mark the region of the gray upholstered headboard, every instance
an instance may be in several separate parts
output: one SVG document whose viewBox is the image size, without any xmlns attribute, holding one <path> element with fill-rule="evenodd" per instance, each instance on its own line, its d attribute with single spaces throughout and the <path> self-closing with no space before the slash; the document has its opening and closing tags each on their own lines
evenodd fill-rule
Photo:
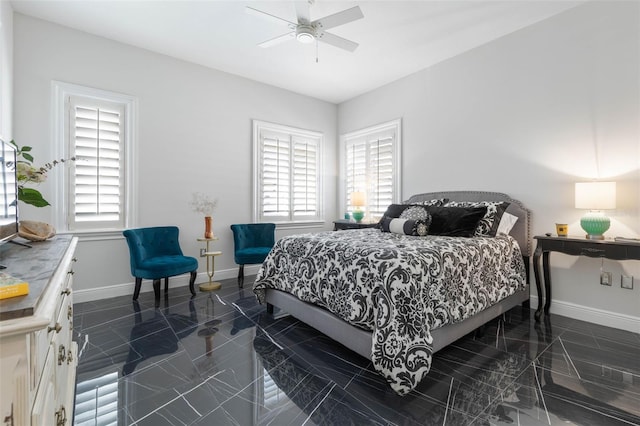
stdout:
<svg viewBox="0 0 640 426">
<path fill-rule="evenodd" d="M 484 201 L 506 201 L 510 203 L 506 211 L 518 217 L 518 220 L 510 233 L 519 243 L 523 256 L 531 256 L 532 252 L 531 247 L 530 222 L 530 211 L 524 207 L 520 201 L 513 199 L 506 194 L 494 192 L 472 191 L 445 191 L 441 192 L 432 192 L 413 195 L 403 203 L 408 204 L 433 199 L 447 198 L 451 201 L 469 201 L 473 202 Z"/>
</svg>

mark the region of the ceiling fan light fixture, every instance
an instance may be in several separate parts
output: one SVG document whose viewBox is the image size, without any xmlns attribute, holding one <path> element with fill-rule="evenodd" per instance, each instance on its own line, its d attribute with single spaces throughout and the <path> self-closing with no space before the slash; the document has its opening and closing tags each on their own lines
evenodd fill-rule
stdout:
<svg viewBox="0 0 640 426">
<path fill-rule="evenodd" d="M 305 44 L 309 44 L 314 42 L 316 37 L 314 28 L 310 26 L 305 26 L 299 25 L 296 29 L 296 39 L 300 42 Z"/>
</svg>

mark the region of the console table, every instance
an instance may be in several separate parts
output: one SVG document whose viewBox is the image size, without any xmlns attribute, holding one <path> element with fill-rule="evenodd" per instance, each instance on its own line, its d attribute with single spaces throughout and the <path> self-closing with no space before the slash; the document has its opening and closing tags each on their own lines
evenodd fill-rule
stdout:
<svg viewBox="0 0 640 426">
<path fill-rule="evenodd" d="M 543 300 L 544 298 L 544 314 L 548 315 L 551 302 L 551 281 L 549 267 L 549 254 L 553 251 L 575 256 L 586 256 L 596 258 L 605 258 L 613 260 L 640 260 L 640 241 L 590 240 L 585 238 L 546 236 L 535 236 L 537 244 L 533 257 L 533 264 L 538 296 L 538 308 L 535 314 L 535 319 L 539 320 L 543 310 Z M 541 289 L 541 278 L 538 264 L 542 255 L 544 285 L 545 289 L 543 298 Z"/>
</svg>

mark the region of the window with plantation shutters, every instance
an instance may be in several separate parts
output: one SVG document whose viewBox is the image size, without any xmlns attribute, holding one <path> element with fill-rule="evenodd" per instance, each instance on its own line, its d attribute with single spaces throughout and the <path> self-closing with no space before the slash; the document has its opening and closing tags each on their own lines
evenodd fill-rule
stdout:
<svg viewBox="0 0 640 426">
<path fill-rule="evenodd" d="M 54 126 L 54 158 L 72 158 L 76 160 L 65 162 L 65 173 L 55 173 L 57 193 L 55 201 L 54 220 L 57 229 L 90 233 L 112 233 L 134 226 L 136 205 L 133 191 L 135 187 L 134 148 L 136 99 L 128 95 L 61 82 L 53 81 L 52 87 Z"/>
<path fill-rule="evenodd" d="M 344 212 L 353 212 L 355 208 L 352 201 L 352 195 L 356 192 L 362 192 L 365 196 L 365 206 L 361 207 L 365 214 L 365 220 L 377 220 L 382 216 L 389 205 L 400 201 L 400 180 L 401 124 L 400 119 L 340 136 L 343 153 L 342 158 L 342 173 L 341 204 Z"/>
<path fill-rule="evenodd" d="M 101 102 L 80 97 L 70 97 L 70 131 L 71 153 L 76 159 L 71 177 L 72 197 L 69 210 L 71 221 L 79 228 L 83 223 L 95 227 L 104 227 L 122 223 L 124 200 L 124 169 L 123 165 L 124 105 L 115 103 Z"/>
<path fill-rule="evenodd" d="M 312 222 L 322 220 L 320 201 L 320 151 L 322 135 L 320 133 L 254 120 L 254 168 L 255 172 L 254 187 L 255 222 L 278 222 L 283 223 Z"/>
</svg>

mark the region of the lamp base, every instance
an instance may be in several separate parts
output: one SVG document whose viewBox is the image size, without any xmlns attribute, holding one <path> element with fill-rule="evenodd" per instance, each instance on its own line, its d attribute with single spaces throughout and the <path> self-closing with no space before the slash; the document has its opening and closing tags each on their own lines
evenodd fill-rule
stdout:
<svg viewBox="0 0 640 426">
<path fill-rule="evenodd" d="M 583 230 L 587 233 L 586 238 L 593 240 L 602 240 L 606 238 L 602 235 L 610 228 L 610 219 L 601 212 L 597 211 L 591 211 L 583 216 L 580 221 L 580 224 Z"/>
<path fill-rule="evenodd" d="M 360 210 L 355 210 L 352 214 L 353 219 L 358 223 L 361 222 L 364 217 L 364 212 Z"/>
<path fill-rule="evenodd" d="M 603 240 L 605 239 L 604 235 L 594 235 L 588 234 L 584 237 L 587 239 L 594 240 Z"/>
</svg>

